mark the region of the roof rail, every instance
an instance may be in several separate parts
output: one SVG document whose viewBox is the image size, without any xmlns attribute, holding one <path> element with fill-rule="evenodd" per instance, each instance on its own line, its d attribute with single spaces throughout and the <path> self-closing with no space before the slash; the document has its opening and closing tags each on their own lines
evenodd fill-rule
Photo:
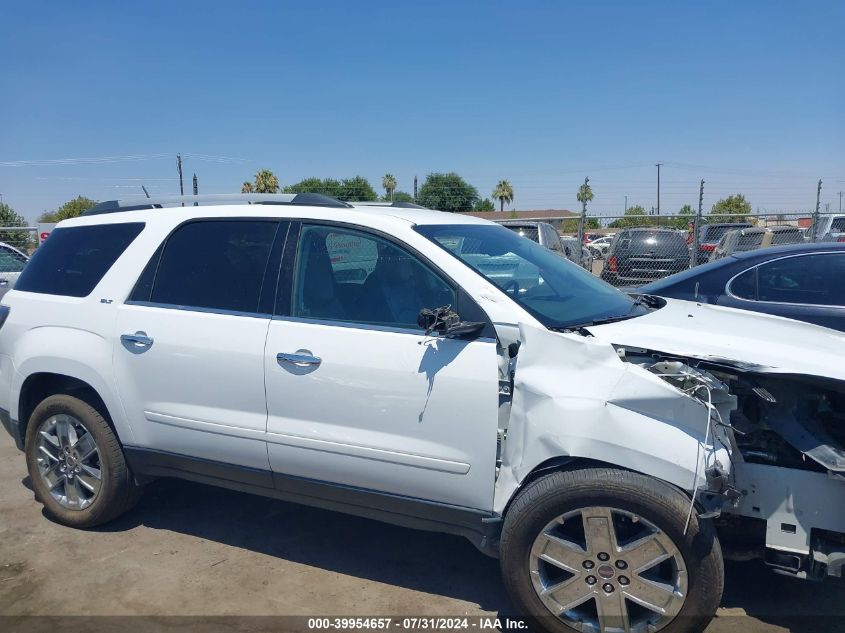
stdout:
<svg viewBox="0 0 845 633">
<path fill-rule="evenodd" d="M 396 201 L 392 202 L 386 201 L 359 201 L 355 202 L 351 202 L 352 206 L 381 207 L 403 208 L 420 209 L 428 209 L 426 207 L 405 201 Z"/>
<path fill-rule="evenodd" d="M 241 203 L 252 204 L 300 205 L 342 208 L 352 208 L 351 204 L 317 193 L 279 194 L 221 194 L 174 196 L 167 196 L 148 198 L 138 198 L 104 201 L 81 213 L 85 216 L 127 211 L 160 208 L 167 206 L 204 206 L 218 204 L 236 204 Z"/>
</svg>

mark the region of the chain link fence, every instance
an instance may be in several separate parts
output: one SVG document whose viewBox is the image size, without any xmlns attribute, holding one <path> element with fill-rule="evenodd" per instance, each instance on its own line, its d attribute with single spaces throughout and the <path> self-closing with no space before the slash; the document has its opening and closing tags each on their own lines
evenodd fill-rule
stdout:
<svg viewBox="0 0 845 633">
<path fill-rule="evenodd" d="M 845 214 L 809 212 L 785 214 L 715 214 L 635 215 L 588 217 L 561 228 L 561 234 L 575 236 L 583 232 L 585 243 L 592 258 L 592 272 L 614 285 L 622 287 L 637 287 L 667 276 L 735 253 L 774 246 L 812 242 L 845 242 Z"/>
</svg>

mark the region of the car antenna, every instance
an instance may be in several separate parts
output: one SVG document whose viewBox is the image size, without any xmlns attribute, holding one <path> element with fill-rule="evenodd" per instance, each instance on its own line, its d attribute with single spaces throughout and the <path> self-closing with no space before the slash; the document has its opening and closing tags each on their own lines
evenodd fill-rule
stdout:
<svg viewBox="0 0 845 633">
<path fill-rule="evenodd" d="M 146 198 L 150 198 L 150 195 L 144 185 L 141 185 L 141 187 L 145 194 Z"/>
</svg>

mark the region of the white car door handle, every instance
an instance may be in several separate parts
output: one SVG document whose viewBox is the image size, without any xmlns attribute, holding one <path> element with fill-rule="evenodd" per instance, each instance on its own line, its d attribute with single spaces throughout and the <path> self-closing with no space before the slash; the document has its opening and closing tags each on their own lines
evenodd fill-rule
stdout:
<svg viewBox="0 0 845 633">
<path fill-rule="evenodd" d="M 145 332 L 139 331 L 134 334 L 123 334 L 119 337 L 123 343 L 139 350 L 143 349 L 147 349 L 152 346 L 153 342 L 154 342 L 152 338 L 147 336 Z"/>
<path fill-rule="evenodd" d="M 301 367 L 308 366 L 318 366 L 321 362 L 321 358 L 306 354 L 292 353 L 277 353 L 277 362 L 282 363 L 290 363 Z"/>
</svg>

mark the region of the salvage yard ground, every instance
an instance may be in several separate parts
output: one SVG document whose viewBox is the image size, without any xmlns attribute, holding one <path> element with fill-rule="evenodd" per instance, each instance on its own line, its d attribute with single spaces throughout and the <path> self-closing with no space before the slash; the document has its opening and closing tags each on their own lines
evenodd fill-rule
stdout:
<svg viewBox="0 0 845 633">
<path fill-rule="evenodd" d="M 113 523 L 91 532 L 66 528 L 46 519 L 31 493 L 23 458 L 6 433 L 0 436 L 0 615 L 284 615 L 437 616 L 482 615 L 516 617 L 499 577 L 498 562 L 482 555 L 464 538 L 400 528 L 362 519 L 182 481 L 160 480 L 150 485 L 137 509 Z M 814 633 L 845 626 L 845 583 L 833 579 L 819 585 L 774 575 L 755 563 L 728 563 L 723 605 L 707 633 L 732 631 Z"/>
</svg>

